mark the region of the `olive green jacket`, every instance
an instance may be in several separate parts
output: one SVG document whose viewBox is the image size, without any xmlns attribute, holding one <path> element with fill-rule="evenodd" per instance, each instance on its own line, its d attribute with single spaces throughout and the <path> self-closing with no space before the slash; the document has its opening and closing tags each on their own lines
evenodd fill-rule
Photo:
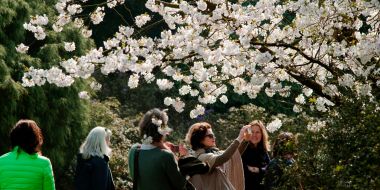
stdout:
<svg viewBox="0 0 380 190">
<path fill-rule="evenodd" d="M 139 154 L 138 162 L 139 168 L 138 166 L 137 188 L 139 190 L 183 190 L 185 187 L 186 181 L 185 177 L 181 175 L 176 161 L 173 154 L 166 150 L 158 148 L 145 149 L 142 147 Z M 134 156 L 138 145 L 134 145 L 129 152 L 129 168 L 132 180 L 134 176 Z"/>
</svg>

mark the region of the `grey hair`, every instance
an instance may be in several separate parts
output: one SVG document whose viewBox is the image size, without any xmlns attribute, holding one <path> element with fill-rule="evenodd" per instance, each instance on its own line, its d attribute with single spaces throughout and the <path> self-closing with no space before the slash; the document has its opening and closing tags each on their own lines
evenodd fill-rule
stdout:
<svg viewBox="0 0 380 190">
<path fill-rule="evenodd" d="M 80 152 L 82 155 L 83 159 L 88 159 L 92 156 L 97 156 L 103 158 L 104 158 L 104 155 L 109 156 L 110 156 L 111 152 L 111 148 L 108 145 L 106 141 L 110 141 L 110 136 L 111 138 L 112 133 L 110 130 L 103 127 L 97 126 L 99 127 L 96 127 L 91 130 L 83 143 L 80 148 Z"/>
</svg>

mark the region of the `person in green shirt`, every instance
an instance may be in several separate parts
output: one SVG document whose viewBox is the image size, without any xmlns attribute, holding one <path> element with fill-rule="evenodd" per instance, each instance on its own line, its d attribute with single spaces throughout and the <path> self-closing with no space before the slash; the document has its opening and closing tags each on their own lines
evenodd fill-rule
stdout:
<svg viewBox="0 0 380 190">
<path fill-rule="evenodd" d="M 174 154 L 164 142 L 166 136 L 172 131 L 167 125 L 168 119 L 166 112 L 156 108 L 149 111 L 144 115 L 139 124 L 140 135 L 143 139 L 143 143 L 133 145 L 129 152 L 128 159 L 129 157 L 129 169 L 131 177 L 135 182 L 134 189 L 141 190 L 180 190 L 185 189 L 186 183 L 185 176 L 181 175 Z M 135 172 L 135 153 L 138 152 L 137 172 Z"/>
<path fill-rule="evenodd" d="M 52 166 L 50 161 L 48 158 L 41 155 L 41 147 L 43 143 L 43 137 L 41 131 L 36 122 L 29 120 L 19 120 L 11 130 L 10 135 L 12 151 L 1 156 L 0 159 L 0 190 L 30 189 L 31 190 L 55 190 L 54 180 Z"/>
</svg>

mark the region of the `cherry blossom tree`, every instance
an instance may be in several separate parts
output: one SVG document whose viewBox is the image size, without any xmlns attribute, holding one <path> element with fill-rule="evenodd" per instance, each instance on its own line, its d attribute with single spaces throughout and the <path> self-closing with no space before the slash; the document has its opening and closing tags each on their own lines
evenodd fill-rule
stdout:
<svg viewBox="0 0 380 190">
<path fill-rule="evenodd" d="M 322 0 L 318 1 L 306 0 L 290 1 L 268 0 L 251 3 L 218 0 L 176 1 L 166 2 L 158 0 L 149 0 L 144 4 L 151 12 L 134 16 L 135 24 L 127 26 L 121 25 L 113 37 L 105 41 L 103 47 L 90 50 L 85 55 L 64 60 L 57 66 L 47 69 L 30 67 L 23 77 L 23 86 L 40 86 L 47 82 L 62 87 L 71 86 L 77 78 L 89 78 L 97 68 L 105 75 L 115 72 L 130 72 L 128 85 L 131 89 L 147 83 L 156 83 L 161 91 L 178 87 L 178 95 L 164 98 L 165 105 L 172 106 L 177 112 L 182 112 L 186 105 L 183 100 L 185 96 L 195 98 L 200 103 L 189 113 L 192 118 L 202 115 L 205 110 L 204 106 L 218 101 L 228 103 L 227 91 L 232 91 L 237 94 L 255 98 L 260 91 L 264 91 L 270 97 L 277 93 L 285 97 L 292 93 L 292 87 L 284 84 L 300 84 L 304 90 L 297 96 L 293 110 L 298 113 L 307 106 L 322 112 L 328 111 L 330 106 L 339 105 L 342 100 L 353 100 L 364 97 L 373 102 L 378 100 L 380 81 L 380 3 L 376 0 Z M 60 0 L 55 6 L 59 16 L 50 19 L 45 15 L 37 15 L 24 25 L 25 29 L 32 32 L 37 40 L 43 40 L 46 36 L 45 29 L 50 27 L 59 34 L 68 25 L 73 25 L 80 29 L 84 37 L 90 37 L 92 33 L 88 26 L 101 23 L 107 10 L 124 4 L 124 0 L 109 0 L 103 3 L 95 4 L 96 8 L 89 14 L 84 14 L 87 1 Z M 152 26 L 152 14 L 159 14 L 169 29 L 162 31 L 159 37 L 153 38 L 141 35 L 140 31 Z M 74 51 L 76 46 L 74 42 L 64 42 L 65 51 Z M 20 44 L 16 49 L 21 53 L 27 53 L 29 47 L 25 44 Z"/>
</svg>

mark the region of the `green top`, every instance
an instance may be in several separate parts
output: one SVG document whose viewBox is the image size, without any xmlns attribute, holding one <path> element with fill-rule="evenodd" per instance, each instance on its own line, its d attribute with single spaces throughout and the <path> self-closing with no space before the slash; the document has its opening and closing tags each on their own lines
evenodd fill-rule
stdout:
<svg viewBox="0 0 380 190">
<path fill-rule="evenodd" d="M 186 181 L 185 177 L 181 175 L 176 161 L 173 154 L 166 150 L 160 149 L 156 147 L 151 149 L 141 149 L 139 154 L 138 173 L 137 184 L 138 182 L 137 189 L 140 190 L 183 190 L 185 187 Z M 132 179 L 134 175 L 134 154 L 138 145 L 133 145 L 129 153 L 129 168 Z"/>
<path fill-rule="evenodd" d="M 53 173 L 51 164 L 49 159 L 36 153 L 34 154 L 29 154 L 25 152 L 17 147 L 16 147 L 10 152 L 5 154 L 0 157 L 0 190 L 53 190 L 55 189 Z"/>
</svg>

